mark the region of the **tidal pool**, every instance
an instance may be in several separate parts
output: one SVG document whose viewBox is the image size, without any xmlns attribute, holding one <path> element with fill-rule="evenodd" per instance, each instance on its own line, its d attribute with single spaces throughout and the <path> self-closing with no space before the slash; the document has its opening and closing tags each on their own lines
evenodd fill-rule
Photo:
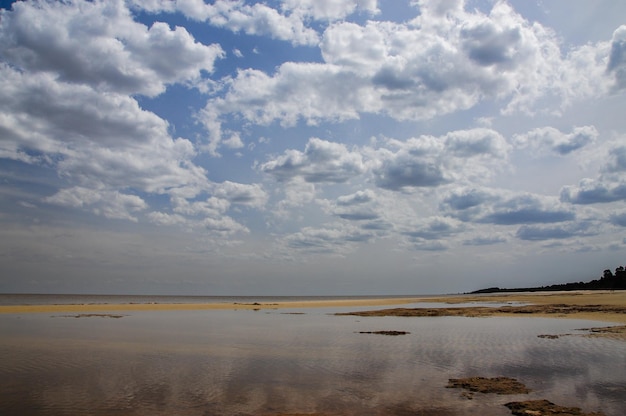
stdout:
<svg viewBox="0 0 626 416">
<path fill-rule="evenodd" d="M 0 415 L 257 415 L 296 414 L 349 415 L 511 415 L 504 403 L 518 400 L 547 399 L 557 404 L 580 407 L 586 412 L 601 411 L 607 416 L 626 415 L 626 342 L 618 340 L 586 337 L 580 329 L 607 325 L 593 321 L 537 318 L 393 317 L 333 316 L 346 308 L 325 309 L 263 310 L 147 311 L 125 313 L 85 315 L 77 319 L 76 314 L 0 314 Z M 510 395 L 474 394 L 471 400 L 459 390 L 446 388 L 449 379 L 472 376 L 515 378 L 532 390 L 530 394 Z M 407 334 L 392 337 L 372 332 L 398 330 Z M 539 335 L 568 335 L 555 338 Z"/>
</svg>

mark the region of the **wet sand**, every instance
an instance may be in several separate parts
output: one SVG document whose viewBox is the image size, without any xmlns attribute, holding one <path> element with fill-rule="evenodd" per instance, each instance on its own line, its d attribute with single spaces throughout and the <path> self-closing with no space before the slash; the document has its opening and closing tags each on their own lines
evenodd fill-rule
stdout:
<svg viewBox="0 0 626 416">
<path fill-rule="evenodd" d="M 444 303 L 452 306 L 439 308 L 401 308 L 353 312 L 349 315 L 366 316 L 460 316 L 475 317 L 504 316 L 566 318 L 603 321 L 626 324 L 626 291 L 576 291 L 574 292 L 537 292 L 529 293 L 493 294 L 476 296 L 472 295 L 430 298 L 428 302 Z M 467 304 L 480 302 L 480 306 L 453 306 L 457 304 Z M 506 306 L 481 306 L 489 303 L 502 304 Z"/>
<path fill-rule="evenodd" d="M 365 316 L 395 315 L 400 316 L 468 316 L 472 317 L 503 316 L 540 317 L 585 319 L 626 324 L 626 291 L 573 291 L 569 292 L 541 292 L 507 293 L 472 295 L 459 295 L 435 297 L 378 298 L 295 301 L 286 301 L 267 303 L 208 303 L 204 304 L 166 303 L 93 304 L 43 305 L 0 305 L 0 313 L 88 313 L 103 312 L 179 310 L 235 310 L 242 309 L 255 310 L 301 308 L 369 307 L 401 305 L 425 302 L 432 303 L 444 303 L 452 306 L 441 308 L 405 308 L 358 312 L 350 313 Z M 456 307 L 452 305 L 469 303 L 490 303 L 507 305 L 498 307 L 468 306 Z"/>
</svg>

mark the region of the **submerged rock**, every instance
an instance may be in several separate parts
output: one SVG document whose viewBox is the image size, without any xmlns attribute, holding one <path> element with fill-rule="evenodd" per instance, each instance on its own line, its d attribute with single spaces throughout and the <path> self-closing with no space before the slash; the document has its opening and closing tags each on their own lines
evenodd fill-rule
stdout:
<svg viewBox="0 0 626 416">
<path fill-rule="evenodd" d="M 547 400 L 530 400 L 532 401 L 514 402 L 506 403 L 505 406 L 510 409 L 513 415 L 518 416 L 598 416 L 604 416 L 604 414 L 600 412 L 584 413 L 580 408 L 574 407 L 565 407 L 557 405 Z"/>
<path fill-rule="evenodd" d="M 488 378 L 482 377 L 468 377 L 470 378 L 454 379 L 449 379 L 449 384 L 445 387 L 450 388 L 461 388 L 466 389 L 472 392 L 503 394 L 526 394 L 531 391 L 522 383 L 513 378 L 503 377 Z"/>
</svg>

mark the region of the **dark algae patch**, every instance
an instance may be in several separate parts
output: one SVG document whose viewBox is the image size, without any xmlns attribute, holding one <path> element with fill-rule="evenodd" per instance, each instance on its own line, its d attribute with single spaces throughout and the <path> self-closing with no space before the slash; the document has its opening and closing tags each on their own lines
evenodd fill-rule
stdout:
<svg viewBox="0 0 626 416">
<path fill-rule="evenodd" d="M 484 393 L 507 394 L 526 394 L 531 391 L 522 383 L 513 378 L 503 377 L 488 378 L 484 377 L 468 377 L 470 378 L 454 379 L 450 379 L 447 388 L 462 388 L 473 392 Z"/>
<path fill-rule="evenodd" d="M 470 392 L 463 395 L 469 399 L 473 399 L 473 393 L 492 393 L 504 395 L 507 394 L 527 394 L 531 391 L 522 383 L 513 378 L 503 377 L 488 378 L 484 377 L 471 377 L 459 379 L 450 379 L 447 388 L 460 388 L 468 390 Z M 579 407 L 566 407 L 555 404 L 547 400 L 543 399 L 541 400 L 534 400 L 511 402 L 504 404 L 514 416 L 606 416 L 600 412 L 585 413 Z"/>
<path fill-rule="evenodd" d="M 574 407 L 565 407 L 557 405 L 547 400 L 529 400 L 531 401 L 515 402 L 506 403 L 505 406 L 510 409 L 513 415 L 518 416 L 604 416 L 604 413 L 599 412 L 584 413 L 580 408 Z"/>
<path fill-rule="evenodd" d="M 91 314 L 86 314 L 66 315 L 62 315 L 59 317 L 76 318 L 89 318 L 94 317 L 109 318 L 113 318 L 118 319 L 123 317 L 126 315 L 108 314 L 101 314 L 89 313 Z"/>
<path fill-rule="evenodd" d="M 403 331 L 387 330 L 383 330 L 379 331 L 360 331 L 359 334 L 376 334 L 381 335 L 396 336 L 410 334 L 410 332 Z"/>
<path fill-rule="evenodd" d="M 511 315 L 530 315 L 534 314 L 563 315 L 567 315 L 577 313 L 588 313 L 593 312 L 626 314 L 626 307 L 620 306 L 598 305 L 578 305 L 556 304 L 550 304 L 548 305 L 534 305 L 491 307 L 474 306 L 468 307 L 417 308 L 399 308 L 365 311 L 342 313 L 337 313 L 337 315 L 371 316 L 393 316 L 416 317 L 460 316 L 471 317 L 479 317 L 492 316 L 496 314 Z"/>
</svg>

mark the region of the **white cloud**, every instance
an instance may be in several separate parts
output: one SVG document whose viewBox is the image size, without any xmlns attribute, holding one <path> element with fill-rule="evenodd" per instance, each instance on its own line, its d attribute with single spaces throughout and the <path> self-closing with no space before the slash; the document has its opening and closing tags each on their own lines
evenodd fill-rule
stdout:
<svg viewBox="0 0 626 416">
<path fill-rule="evenodd" d="M 402 232 L 406 236 L 412 239 L 427 240 L 437 240 L 443 238 L 452 236 L 460 233 L 466 229 L 465 225 L 461 222 L 453 218 L 437 216 L 426 219 L 408 224 Z"/>
<path fill-rule="evenodd" d="M 146 209 L 147 205 L 144 200 L 135 195 L 123 194 L 117 191 L 95 189 L 79 187 L 64 189 L 49 197 L 45 198 L 44 202 L 68 207 L 81 208 L 87 208 L 96 214 L 112 219 L 122 219 L 136 222 L 137 218 L 133 216 L 132 212 L 138 212 Z"/>
<path fill-rule="evenodd" d="M 326 209 L 330 214 L 345 220 L 356 221 L 371 221 L 378 220 L 381 215 L 379 212 L 380 208 L 377 203 L 377 196 L 372 190 L 369 189 L 348 195 L 341 196 L 332 202 L 328 201 L 322 201 L 327 205 Z"/>
<path fill-rule="evenodd" d="M 200 0 L 182 0 L 170 1 L 166 0 L 145 2 L 138 0 L 131 1 L 133 7 L 154 13 L 163 12 L 180 12 L 188 18 L 199 21 L 205 21 L 214 26 L 221 27 L 236 32 L 243 32 L 249 35 L 268 36 L 280 40 L 288 41 L 300 45 L 315 45 L 319 39 L 316 31 L 306 26 L 302 16 L 297 13 L 282 14 L 277 10 L 267 5 L 261 3 L 247 4 L 243 2 L 234 0 L 219 0 L 210 4 Z"/>
<path fill-rule="evenodd" d="M 305 17 L 310 17 L 316 20 L 335 20 L 342 19 L 358 11 L 374 14 L 378 13 L 377 0 L 283 0 L 281 6 L 283 9 L 287 10 L 291 13 Z"/>
<path fill-rule="evenodd" d="M 312 253 L 322 253 L 339 255 L 343 255 L 350 251 L 354 250 L 357 243 L 362 243 L 370 240 L 374 238 L 374 234 L 356 227 L 343 224 L 330 224 L 324 228 L 304 227 L 298 232 L 285 236 L 282 241 L 284 245 L 290 248 Z"/>
<path fill-rule="evenodd" d="M 251 69 L 243 70 L 224 84 L 225 94 L 208 100 L 204 116 L 207 128 L 212 134 L 212 146 L 217 148 L 221 139 L 221 124 L 226 122 L 229 115 L 242 116 L 246 121 L 267 125 L 276 121 L 285 126 L 293 126 L 300 121 L 314 124 L 323 121 L 336 122 L 359 118 L 361 114 L 382 114 L 397 120 L 421 120 L 471 108 L 484 101 L 504 102 L 504 113 L 511 114 L 517 111 L 533 112 L 544 104 L 557 111 L 577 100 L 606 94 L 611 81 L 611 74 L 606 72 L 610 50 L 608 42 L 574 47 L 564 54 L 557 35 L 539 23 L 527 21 L 505 2 L 497 2 L 489 14 L 463 10 L 463 2 L 453 2 L 445 14 L 421 4 L 422 14 L 406 24 L 371 20 L 363 26 L 349 21 L 331 24 L 324 32 L 320 45 L 324 63 L 284 62 L 273 75 Z M 618 48 L 615 39 L 613 51 Z"/>
<path fill-rule="evenodd" d="M 137 100 L 128 94 L 157 95 L 173 82 L 189 85 L 199 79 L 201 71 L 212 71 L 214 61 L 222 55 L 221 47 L 200 45 L 184 28 L 171 29 L 167 24 L 157 22 L 149 28 L 135 21 L 122 2 L 41 2 L 15 3 L 12 11 L 3 11 L 0 23 L 0 103 L 0 129 L 3 133 L 0 149 L 2 156 L 33 164 L 41 164 L 53 168 L 68 186 L 45 198 L 45 202 L 84 210 L 109 218 L 139 221 L 138 214 L 149 209 L 147 202 L 136 194 L 171 195 L 173 213 L 155 211 L 145 215 L 147 219 L 157 224 L 200 225 L 210 232 L 221 234 L 247 232 L 247 228 L 226 215 L 232 203 L 261 209 L 267 197 L 260 186 L 240 184 L 229 181 L 217 185 L 207 179 L 205 169 L 192 162 L 198 151 L 189 139 L 171 137 L 169 122 L 140 107 Z M 243 146 L 240 137 L 235 134 L 225 143 L 234 149 Z M 208 192 L 219 195 L 205 202 L 195 200 Z"/>
<path fill-rule="evenodd" d="M 513 136 L 513 141 L 519 147 L 524 148 L 528 147 L 537 156 L 544 156 L 547 150 L 553 153 L 564 156 L 576 151 L 586 146 L 593 144 L 598 138 L 599 134 L 595 126 L 583 126 L 573 128 L 571 133 L 564 133 L 553 127 L 545 127 L 533 129 L 527 133 Z"/>
<path fill-rule="evenodd" d="M 51 72 L 64 82 L 87 84 L 104 91 L 154 96 L 164 92 L 166 84 L 181 82 L 191 83 L 200 79 L 200 70 L 212 72 L 214 61 L 224 55 L 220 45 L 201 45 L 183 27 L 170 28 L 166 23 L 156 22 L 149 28 L 135 21 L 121 0 L 109 1 L 76 1 L 71 3 L 43 1 L 14 3 L 12 12 L 4 12 L 0 24 L 0 56 L 25 70 Z"/>
<path fill-rule="evenodd" d="M 579 181 L 578 185 L 567 185 L 562 187 L 560 195 L 561 201 L 576 204 L 583 205 L 609 203 L 622 201 L 626 201 L 626 146 L 622 144 L 624 138 L 620 137 L 618 140 L 605 142 L 599 151 L 592 155 L 594 163 L 599 164 L 597 177 L 593 178 L 584 178 Z"/>
<path fill-rule="evenodd" d="M 295 150 L 289 150 L 275 159 L 265 163 L 260 166 L 261 171 L 270 174 L 280 181 L 288 182 L 295 177 L 300 177 L 310 183 L 340 183 L 345 182 L 358 175 L 362 174 L 365 170 L 362 157 L 358 152 L 352 152 L 343 144 L 326 141 L 316 138 L 310 138 L 303 152 Z"/>
<path fill-rule="evenodd" d="M 477 129 L 453 131 L 442 137 L 423 136 L 402 142 L 395 140 L 388 140 L 385 147 L 380 147 L 371 154 L 375 183 L 382 188 L 393 190 L 409 190 L 413 188 L 422 188 L 437 187 L 453 181 L 486 181 L 506 162 L 509 146 L 500 134 L 490 129 L 479 128 Z M 468 159 L 472 159 L 472 163 L 467 163 Z"/>
</svg>

